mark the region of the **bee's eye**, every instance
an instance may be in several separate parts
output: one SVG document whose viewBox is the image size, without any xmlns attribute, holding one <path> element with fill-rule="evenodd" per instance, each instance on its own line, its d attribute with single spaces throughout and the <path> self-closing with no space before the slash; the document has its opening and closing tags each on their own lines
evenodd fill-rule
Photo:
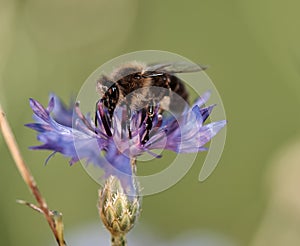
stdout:
<svg viewBox="0 0 300 246">
<path fill-rule="evenodd" d="M 134 74 L 134 79 L 140 80 L 141 79 L 141 75 L 137 74 Z"/>
</svg>

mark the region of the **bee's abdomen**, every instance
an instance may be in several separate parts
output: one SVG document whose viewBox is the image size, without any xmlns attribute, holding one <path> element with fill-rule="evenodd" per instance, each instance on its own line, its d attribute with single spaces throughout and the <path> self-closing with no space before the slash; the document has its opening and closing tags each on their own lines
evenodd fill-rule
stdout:
<svg viewBox="0 0 300 246">
<path fill-rule="evenodd" d="M 186 101 L 188 101 L 189 95 L 187 90 L 185 86 L 183 81 L 177 77 L 173 75 L 170 75 L 170 83 L 169 85 L 172 91 L 178 95 Z"/>
</svg>

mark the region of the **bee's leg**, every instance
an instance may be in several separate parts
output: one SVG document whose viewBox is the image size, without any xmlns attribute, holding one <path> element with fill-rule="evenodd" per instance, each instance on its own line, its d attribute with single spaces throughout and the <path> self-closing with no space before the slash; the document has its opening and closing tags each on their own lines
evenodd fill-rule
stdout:
<svg viewBox="0 0 300 246">
<path fill-rule="evenodd" d="M 97 100 L 95 113 L 94 122 L 97 129 L 98 126 L 98 116 L 97 112 L 98 108 L 98 102 Z"/>
<path fill-rule="evenodd" d="M 131 112 L 130 106 L 127 104 L 127 113 L 126 124 L 128 132 L 129 139 L 132 139 L 132 135 L 130 127 Z"/>
<path fill-rule="evenodd" d="M 149 134 L 153 124 L 152 125 L 154 114 L 154 106 L 153 102 L 148 106 L 147 113 L 146 125 L 145 128 L 146 126 L 145 132 L 142 138 L 142 144 L 145 144 L 149 139 Z"/>
<path fill-rule="evenodd" d="M 111 83 L 107 83 L 111 86 L 107 89 L 104 85 L 105 91 L 105 92 L 103 96 L 96 104 L 95 127 L 99 126 L 98 125 L 98 121 L 100 118 L 107 134 L 107 135 L 111 136 L 111 132 L 110 128 L 112 127 L 113 121 L 113 114 L 117 104 L 119 96 L 119 91 L 117 87 L 113 82 L 112 86 Z"/>
<path fill-rule="evenodd" d="M 102 99 L 98 101 L 96 105 L 95 123 L 96 127 L 98 126 L 98 119 L 100 118 L 102 122 L 102 123 L 107 135 L 109 136 L 113 136 L 112 135 L 110 128 L 111 127 L 110 120 L 105 113 L 103 107 L 103 103 Z"/>
</svg>

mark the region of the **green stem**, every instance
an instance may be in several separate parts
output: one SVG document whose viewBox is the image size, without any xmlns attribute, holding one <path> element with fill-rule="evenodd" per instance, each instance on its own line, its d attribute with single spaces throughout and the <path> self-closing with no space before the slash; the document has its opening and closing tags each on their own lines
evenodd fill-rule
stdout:
<svg viewBox="0 0 300 246">
<path fill-rule="evenodd" d="M 111 235 L 111 246 L 127 246 L 127 242 L 125 234 L 122 234 L 118 235 Z"/>
</svg>

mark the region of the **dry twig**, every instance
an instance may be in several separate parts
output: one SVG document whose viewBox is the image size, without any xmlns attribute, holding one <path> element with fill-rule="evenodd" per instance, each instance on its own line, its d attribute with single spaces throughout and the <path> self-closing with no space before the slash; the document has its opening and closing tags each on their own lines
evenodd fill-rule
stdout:
<svg viewBox="0 0 300 246">
<path fill-rule="evenodd" d="M 52 216 L 52 212 L 49 209 L 44 198 L 42 196 L 32 175 L 29 169 L 25 163 L 20 152 L 17 144 L 8 122 L 6 118 L 5 114 L 0 104 L 0 128 L 4 137 L 4 139 L 14 160 L 17 167 L 23 179 L 31 191 L 35 198 L 39 206 L 38 208 L 42 211 L 52 231 L 59 246 L 65 246 L 66 244 L 61 237 L 59 232 L 56 227 L 56 223 Z"/>
</svg>

